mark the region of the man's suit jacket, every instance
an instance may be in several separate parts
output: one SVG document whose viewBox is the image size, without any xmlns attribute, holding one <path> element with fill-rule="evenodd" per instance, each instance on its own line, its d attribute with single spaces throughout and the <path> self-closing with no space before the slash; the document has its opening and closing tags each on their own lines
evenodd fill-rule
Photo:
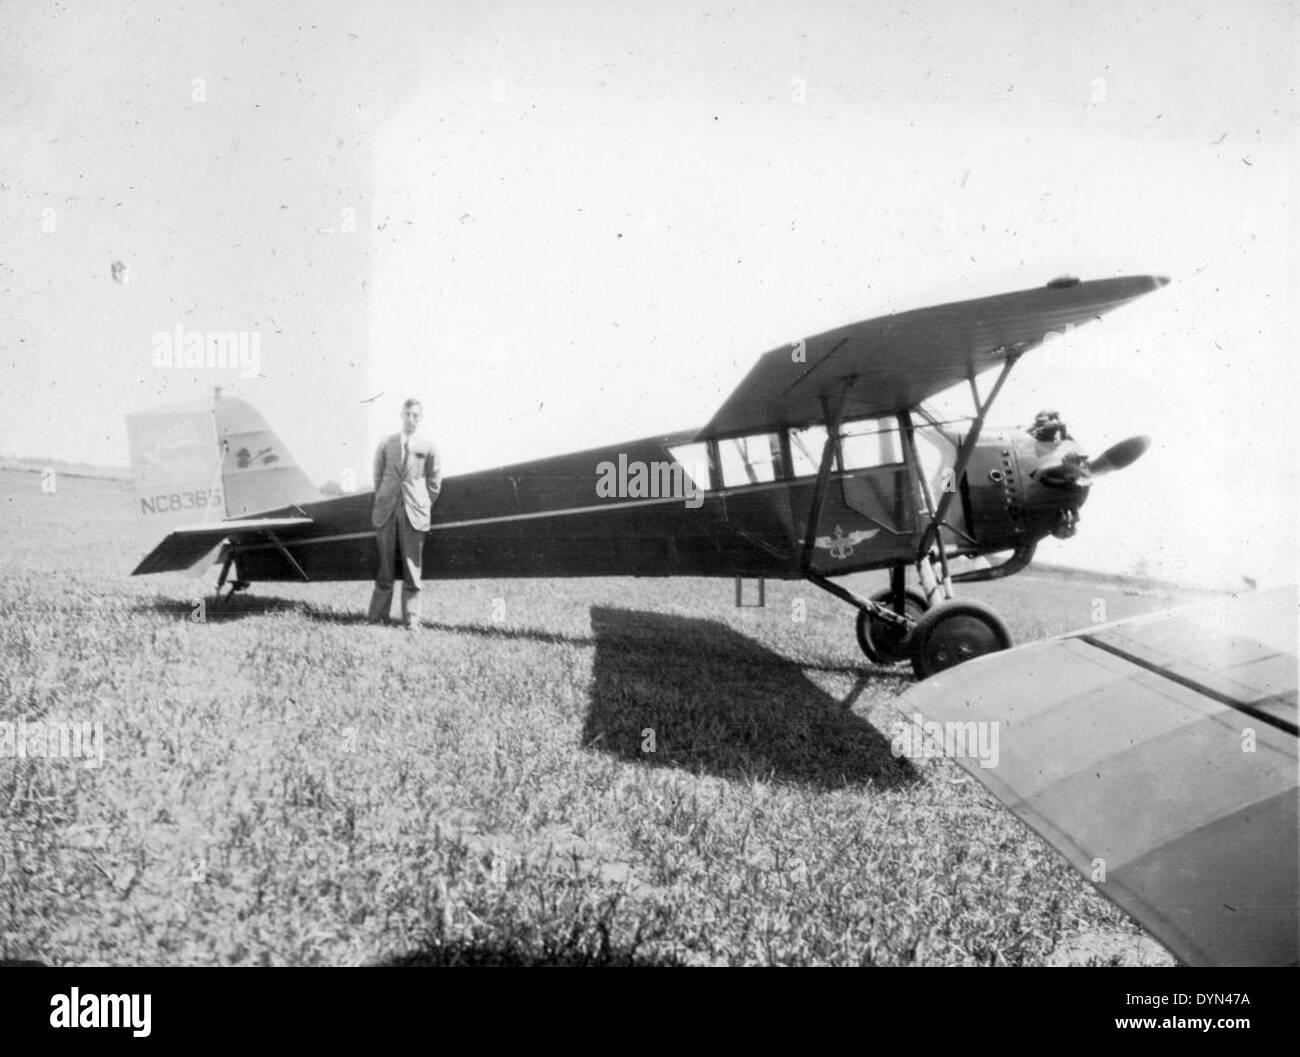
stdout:
<svg viewBox="0 0 1300 1057">
<path fill-rule="evenodd" d="M 403 502 L 407 516 L 413 528 L 422 531 L 429 530 L 432 505 L 437 500 L 441 486 L 441 469 L 439 456 L 432 444 L 418 433 L 408 441 L 408 452 L 405 467 L 402 463 L 402 445 L 404 434 L 398 432 L 379 444 L 374 461 L 374 481 L 375 493 L 371 524 L 376 528 L 382 527 L 396 510 L 399 500 Z"/>
</svg>

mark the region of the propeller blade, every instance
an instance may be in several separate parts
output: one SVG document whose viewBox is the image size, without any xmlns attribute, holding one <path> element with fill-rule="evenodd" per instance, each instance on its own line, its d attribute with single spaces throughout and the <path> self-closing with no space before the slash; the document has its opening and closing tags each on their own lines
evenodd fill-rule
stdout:
<svg viewBox="0 0 1300 1057">
<path fill-rule="evenodd" d="M 1090 475 L 1095 477 L 1127 467 L 1143 455 L 1152 443 L 1147 435 L 1137 435 L 1115 444 L 1089 463 Z"/>
</svg>

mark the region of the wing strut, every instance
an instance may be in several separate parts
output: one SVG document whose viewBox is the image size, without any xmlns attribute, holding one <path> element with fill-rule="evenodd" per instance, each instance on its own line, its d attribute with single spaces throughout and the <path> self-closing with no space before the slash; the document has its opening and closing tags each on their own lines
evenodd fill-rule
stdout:
<svg viewBox="0 0 1300 1057">
<path fill-rule="evenodd" d="M 841 442 L 841 430 L 848 404 L 849 393 L 857 377 L 851 377 L 846 380 L 833 414 L 827 398 L 822 396 L 823 417 L 827 425 L 827 434 L 811 505 L 801 561 L 801 570 L 803 577 L 816 586 L 887 623 L 908 627 L 906 618 L 874 600 L 864 598 L 826 577 L 812 572 L 812 558 L 830 474 L 835 465 L 842 463 Z"/>
<path fill-rule="evenodd" d="M 919 473 L 919 462 L 914 445 L 914 432 L 909 413 L 905 411 L 898 416 L 909 463 L 920 479 L 928 520 L 917 550 L 917 562 L 921 563 L 932 545 L 940 540 L 939 532 L 945 525 L 945 517 L 957 492 L 958 487 L 980 435 L 987 414 L 1023 350 L 1010 350 L 1003 362 L 997 378 L 987 397 L 981 401 L 973 372 L 969 378 L 976 413 L 970 427 L 959 448 L 953 469 L 949 487 L 945 488 L 936 507 L 923 474 Z M 945 546 L 937 547 L 942 577 L 942 589 L 946 598 L 952 598 L 951 578 Z"/>
<path fill-rule="evenodd" d="M 851 376 L 845 382 L 833 414 L 830 411 L 828 398 L 822 397 L 823 412 L 827 425 L 826 440 L 812 499 L 801 560 L 801 571 L 806 576 L 810 573 L 814 549 L 830 473 L 833 466 L 838 457 L 840 448 L 840 432 L 848 402 L 848 396 L 856 378 Z"/>
</svg>

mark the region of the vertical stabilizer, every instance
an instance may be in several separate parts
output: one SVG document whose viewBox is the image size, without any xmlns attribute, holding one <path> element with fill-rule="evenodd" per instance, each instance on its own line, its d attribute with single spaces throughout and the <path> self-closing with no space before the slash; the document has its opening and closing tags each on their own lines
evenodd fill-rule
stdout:
<svg viewBox="0 0 1300 1057">
<path fill-rule="evenodd" d="M 137 517 L 152 536 L 176 526 L 218 521 L 226 516 L 222 472 L 222 463 L 211 399 L 193 402 L 165 405 L 127 415 L 126 420 Z"/>
<path fill-rule="evenodd" d="M 233 518 L 243 518 L 323 498 L 258 411 L 245 401 L 217 394 L 205 400 L 161 406 L 125 416 L 138 517 L 151 531 Z"/>
</svg>

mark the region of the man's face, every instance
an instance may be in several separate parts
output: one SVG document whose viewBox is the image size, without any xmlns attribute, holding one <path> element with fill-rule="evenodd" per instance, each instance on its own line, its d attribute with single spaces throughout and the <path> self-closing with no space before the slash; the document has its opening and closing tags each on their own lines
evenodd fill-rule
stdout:
<svg viewBox="0 0 1300 1057">
<path fill-rule="evenodd" d="M 414 433 L 420 424 L 422 417 L 422 406 L 417 404 L 404 408 L 401 415 L 402 419 L 403 431 L 409 435 Z"/>
</svg>

